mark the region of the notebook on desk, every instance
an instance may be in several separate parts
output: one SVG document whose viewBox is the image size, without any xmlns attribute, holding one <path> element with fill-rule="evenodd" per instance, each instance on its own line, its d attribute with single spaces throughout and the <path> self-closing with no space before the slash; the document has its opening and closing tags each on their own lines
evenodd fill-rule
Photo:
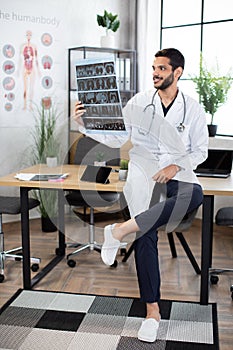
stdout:
<svg viewBox="0 0 233 350">
<path fill-rule="evenodd" d="M 232 167 L 233 151 L 231 150 L 230 150 L 208 149 L 208 156 L 206 160 L 204 162 L 197 166 L 195 172 L 197 176 L 205 177 L 209 177 L 226 178 L 230 176 L 232 169 Z"/>
</svg>

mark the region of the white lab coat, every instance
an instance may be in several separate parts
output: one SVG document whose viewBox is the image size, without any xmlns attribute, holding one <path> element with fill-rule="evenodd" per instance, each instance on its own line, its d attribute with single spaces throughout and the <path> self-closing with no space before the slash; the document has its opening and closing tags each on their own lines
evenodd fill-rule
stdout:
<svg viewBox="0 0 233 350">
<path fill-rule="evenodd" d="M 127 104 L 123 112 L 127 135 L 89 134 L 90 137 L 111 147 L 121 147 L 126 141 L 130 139 L 133 146 L 129 153 L 130 158 L 128 175 L 124 190 L 125 197 L 132 217 L 140 213 L 149 207 L 153 189 L 155 183 L 151 178 L 159 170 L 170 164 L 178 164 L 182 169 L 175 175 L 174 179 L 186 182 L 199 183 L 197 178 L 193 170 L 206 159 L 208 151 L 208 134 L 206 120 L 204 111 L 198 103 L 185 94 L 186 107 L 186 111 L 184 123 L 185 128 L 183 132 L 178 132 L 176 128 L 182 121 L 184 113 L 184 102 L 180 91 L 164 119 L 160 98 L 156 93 L 154 103 L 156 112 L 155 117 L 152 122 L 153 107 L 149 107 L 144 112 L 145 106 L 151 103 L 155 89 L 149 91 L 136 94 Z M 80 132 L 86 133 L 85 128 L 79 127 Z"/>
</svg>

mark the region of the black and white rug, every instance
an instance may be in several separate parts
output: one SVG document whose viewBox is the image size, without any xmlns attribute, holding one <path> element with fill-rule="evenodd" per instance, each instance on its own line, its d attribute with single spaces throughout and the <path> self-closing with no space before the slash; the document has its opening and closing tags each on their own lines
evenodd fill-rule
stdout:
<svg viewBox="0 0 233 350">
<path fill-rule="evenodd" d="M 148 349 L 171 350 L 181 349 L 192 350 L 219 349 L 216 304 L 211 304 L 204 306 L 194 302 L 186 302 L 162 300 L 160 304 L 161 320 L 157 339 L 155 343 L 147 343 L 137 340 L 137 332 L 145 315 L 145 305 L 137 299 L 131 298 L 64 293 L 56 292 L 19 290 L 0 311 L 0 349 L 35 350 L 124 350 Z"/>
</svg>

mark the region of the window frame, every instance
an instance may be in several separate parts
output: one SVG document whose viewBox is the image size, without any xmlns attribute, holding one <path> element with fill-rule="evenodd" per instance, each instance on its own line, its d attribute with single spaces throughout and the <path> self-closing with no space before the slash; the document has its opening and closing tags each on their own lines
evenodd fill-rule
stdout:
<svg viewBox="0 0 233 350">
<path fill-rule="evenodd" d="M 204 21 L 204 16 L 205 0 L 201 0 L 201 7 L 200 20 L 199 22 L 173 25 L 169 26 L 163 26 L 163 22 L 164 1 L 166 0 L 161 0 L 161 4 L 160 25 L 160 48 L 162 48 L 163 36 L 163 31 L 167 29 L 172 29 L 189 27 L 194 26 L 200 26 L 200 51 L 205 57 L 205 51 L 203 47 L 203 35 L 204 29 L 206 25 L 215 24 L 221 24 L 225 22 L 233 22 L 233 18 L 225 19 L 221 19 L 210 21 Z M 233 137 L 233 134 L 223 134 L 217 133 L 217 136 L 232 137 Z M 186 80 L 191 81 L 191 78 L 182 78 L 181 76 L 181 80 Z"/>
</svg>

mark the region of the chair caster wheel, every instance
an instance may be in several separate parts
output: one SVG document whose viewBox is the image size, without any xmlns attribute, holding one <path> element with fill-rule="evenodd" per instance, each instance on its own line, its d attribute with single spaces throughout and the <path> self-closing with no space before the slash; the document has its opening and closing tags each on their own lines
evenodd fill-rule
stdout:
<svg viewBox="0 0 233 350">
<path fill-rule="evenodd" d="M 31 270 L 34 272 L 37 272 L 39 268 L 39 264 L 34 264 L 31 266 Z"/>
<path fill-rule="evenodd" d="M 231 295 L 232 301 L 233 299 L 233 286 L 232 284 L 230 288 Z"/>
<path fill-rule="evenodd" d="M 76 262 L 73 260 L 71 259 L 67 261 L 67 265 L 72 268 L 74 268 L 76 266 Z"/>
<path fill-rule="evenodd" d="M 125 256 L 127 252 L 126 248 L 121 248 L 120 250 L 120 254 L 121 256 Z"/>
<path fill-rule="evenodd" d="M 210 279 L 211 284 L 216 285 L 217 284 L 219 280 L 218 276 L 212 275 L 211 274 Z"/>
<path fill-rule="evenodd" d="M 110 267 L 115 268 L 118 266 L 118 261 L 116 259 L 114 262 Z"/>
<path fill-rule="evenodd" d="M 0 282 L 1 284 L 4 280 L 4 275 L 2 274 L 0 274 Z"/>
<path fill-rule="evenodd" d="M 17 257 L 16 256 L 15 261 L 20 261 L 18 262 L 22 261 L 22 258 L 21 257 Z"/>
</svg>

